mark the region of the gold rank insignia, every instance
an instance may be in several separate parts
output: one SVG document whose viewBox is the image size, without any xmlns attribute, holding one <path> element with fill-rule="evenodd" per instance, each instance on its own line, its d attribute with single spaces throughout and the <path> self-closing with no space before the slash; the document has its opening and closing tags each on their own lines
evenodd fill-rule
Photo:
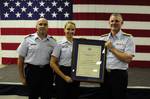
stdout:
<svg viewBox="0 0 150 99">
<path fill-rule="evenodd" d="M 123 33 L 123 35 L 128 36 L 132 36 L 132 34 L 127 33 Z"/>
<path fill-rule="evenodd" d="M 109 33 L 101 35 L 101 37 L 108 36 Z"/>
</svg>

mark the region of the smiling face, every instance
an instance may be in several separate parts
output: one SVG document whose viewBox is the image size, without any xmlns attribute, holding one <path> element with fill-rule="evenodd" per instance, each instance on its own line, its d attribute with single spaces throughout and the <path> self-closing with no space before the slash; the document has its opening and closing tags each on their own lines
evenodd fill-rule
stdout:
<svg viewBox="0 0 150 99">
<path fill-rule="evenodd" d="M 48 29 L 48 22 L 45 18 L 41 18 L 37 21 L 36 28 L 39 35 L 45 35 L 43 36 L 47 35 Z"/>
<path fill-rule="evenodd" d="M 64 29 L 65 34 L 66 38 L 73 38 L 73 36 L 75 33 L 76 26 L 75 25 L 73 22 L 67 22 Z"/>
<path fill-rule="evenodd" d="M 116 33 L 119 32 L 123 23 L 123 20 L 120 14 L 115 14 L 117 15 L 111 15 L 109 20 L 109 24 L 111 29 L 111 31 L 116 32 Z"/>
</svg>

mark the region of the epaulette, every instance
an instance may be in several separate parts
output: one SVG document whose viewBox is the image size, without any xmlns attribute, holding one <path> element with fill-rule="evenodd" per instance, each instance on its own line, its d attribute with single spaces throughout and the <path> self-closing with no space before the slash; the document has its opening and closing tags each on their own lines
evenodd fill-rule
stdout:
<svg viewBox="0 0 150 99">
<path fill-rule="evenodd" d="M 101 37 L 108 36 L 109 33 L 101 35 Z"/>
<path fill-rule="evenodd" d="M 50 38 L 51 38 L 55 41 L 57 40 L 53 37 L 51 35 Z"/>
<path fill-rule="evenodd" d="M 132 36 L 132 34 L 127 33 L 123 33 L 123 35 L 128 36 Z"/>
<path fill-rule="evenodd" d="M 30 35 L 26 35 L 25 38 L 27 38 L 33 36 L 32 34 L 28 34 Z"/>
</svg>

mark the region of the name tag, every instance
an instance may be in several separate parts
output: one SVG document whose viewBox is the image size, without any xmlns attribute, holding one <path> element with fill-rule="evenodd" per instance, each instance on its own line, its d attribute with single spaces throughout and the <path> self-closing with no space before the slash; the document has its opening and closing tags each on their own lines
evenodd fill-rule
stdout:
<svg viewBox="0 0 150 99">
<path fill-rule="evenodd" d="M 34 43 L 29 45 L 33 46 L 31 45 L 38 45 Z"/>
<path fill-rule="evenodd" d="M 125 46 L 125 43 L 122 41 L 116 41 L 115 43 L 115 47 L 118 49 L 123 50 Z"/>
<path fill-rule="evenodd" d="M 36 43 L 32 43 L 31 45 L 30 43 L 29 49 L 34 49 L 38 46 L 37 45 Z"/>
<path fill-rule="evenodd" d="M 115 45 L 124 45 L 124 42 L 122 41 L 117 41 L 116 40 Z"/>
</svg>

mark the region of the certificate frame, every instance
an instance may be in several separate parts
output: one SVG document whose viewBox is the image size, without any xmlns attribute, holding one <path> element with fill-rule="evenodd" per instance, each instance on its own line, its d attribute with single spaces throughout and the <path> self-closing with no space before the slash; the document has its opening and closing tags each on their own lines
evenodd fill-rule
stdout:
<svg viewBox="0 0 150 99">
<path fill-rule="evenodd" d="M 106 62 L 106 54 L 107 50 L 105 46 L 105 42 L 107 41 L 99 40 L 83 39 L 74 38 L 73 41 L 73 48 L 72 55 L 71 72 L 71 76 L 73 80 L 88 82 L 103 82 L 104 78 L 104 70 Z M 94 52 L 96 52 L 95 54 L 92 52 L 94 54 L 88 54 L 90 55 L 97 55 L 97 51 L 100 54 L 98 59 L 100 63 L 99 65 L 98 63 L 98 68 L 96 68 L 96 73 L 93 73 L 92 76 L 88 76 L 92 74 L 85 73 L 85 76 L 84 73 L 83 73 L 81 68 L 89 68 L 87 65 L 87 67 L 82 64 L 80 64 L 86 62 L 85 64 L 89 63 L 85 61 L 82 62 L 83 57 L 85 52 L 82 51 L 81 48 L 86 49 L 86 46 L 90 46 L 89 47 L 88 49 L 93 48 L 93 50 L 97 49 L 99 49 Z M 83 53 L 82 57 L 80 54 L 82 54 L 79 52 L 82 52 Z M 93 76 L 93 74 L 96 75 L 98 76 Z M 93 61 L 93 60 L 95 61 L 94 59 L 90 59 Z M 97 63 L 95 66 L 97 67 Z M 78 61 L 80 61 L 81 59 L 81 62 Z M 89 71 L 91 70 L 90 68 Z M 86 53 L 88 53 L 87 51 Z"/>
</svg>

